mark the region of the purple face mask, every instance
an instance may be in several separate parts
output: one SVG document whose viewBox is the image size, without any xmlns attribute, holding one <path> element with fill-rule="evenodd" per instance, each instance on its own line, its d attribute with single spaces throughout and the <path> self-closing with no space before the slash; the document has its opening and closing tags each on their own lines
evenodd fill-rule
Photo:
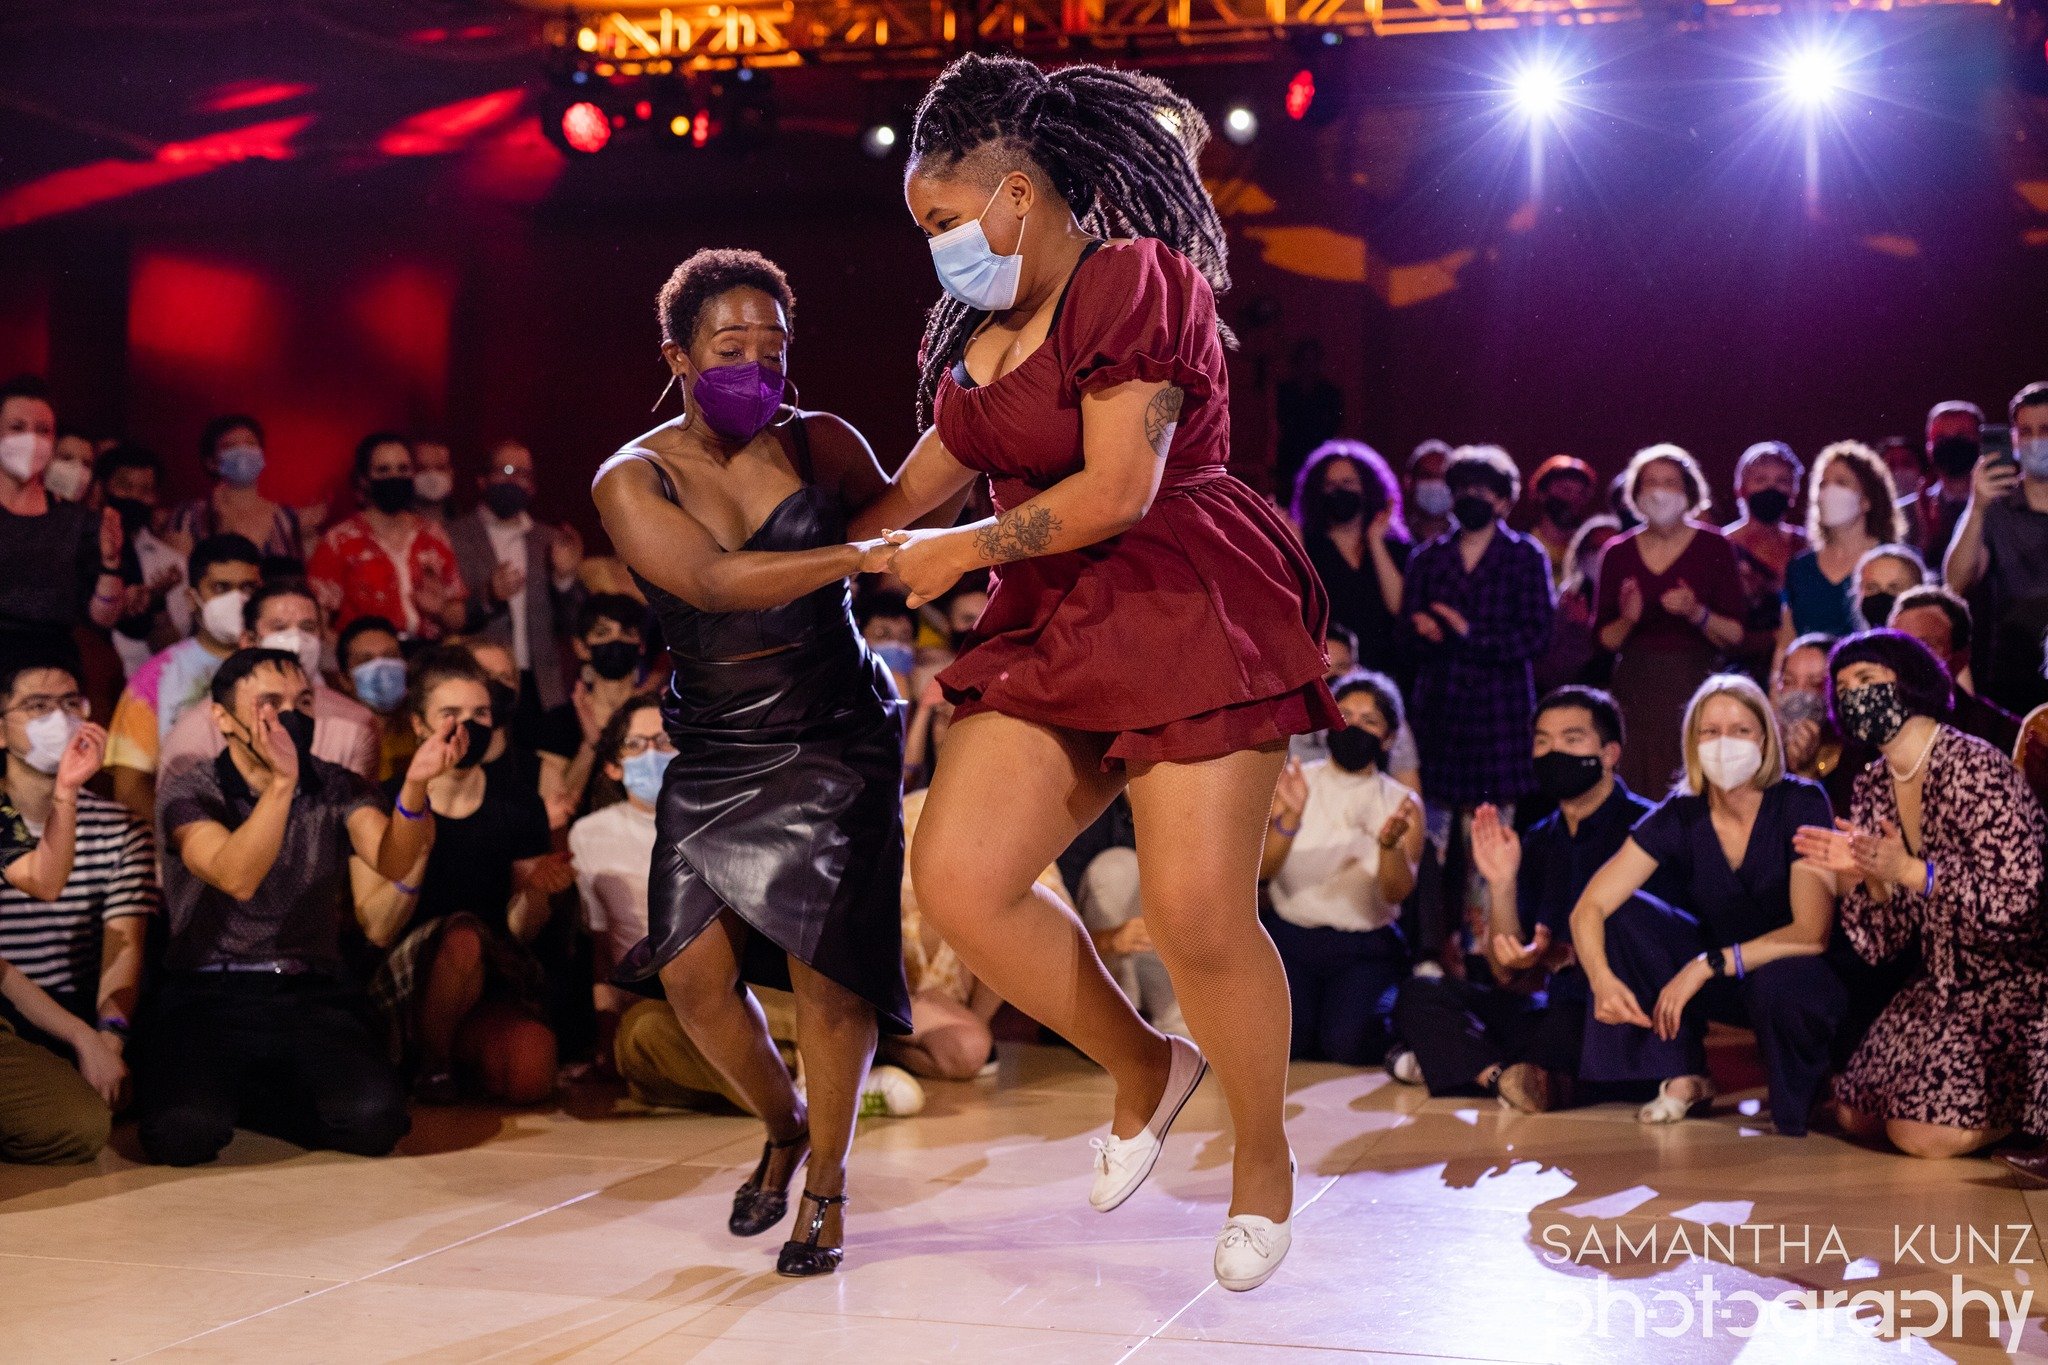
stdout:
<svg viewBox="0 0 2048 1365">
<path fill-rule="evenodd" d="M 781 371 L 752 361 L 702 370 L 690 390 L 707 424 L 720 436 L 735 442 L 749 441 L 772 421 L 783 400 L 786 380 Z"/>
</svg>

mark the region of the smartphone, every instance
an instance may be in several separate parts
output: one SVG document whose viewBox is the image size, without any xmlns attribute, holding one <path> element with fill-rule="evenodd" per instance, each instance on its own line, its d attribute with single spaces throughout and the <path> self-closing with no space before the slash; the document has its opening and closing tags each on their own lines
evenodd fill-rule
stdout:
<svg viewBox="0 0 2048 1365">
<path fill-rule="evenodd" d="M 1987 424 L 1980 429 L 1980 448 L 1984 457 L 1995 467 L 2016 467 L 2009 426 L 2002 424 Z"/>
</svg>

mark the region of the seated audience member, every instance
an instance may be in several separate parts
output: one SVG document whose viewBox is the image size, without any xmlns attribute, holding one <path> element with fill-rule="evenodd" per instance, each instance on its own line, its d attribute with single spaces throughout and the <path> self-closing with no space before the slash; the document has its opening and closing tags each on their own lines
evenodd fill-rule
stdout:
<svg viewBox="0 0 2048 1365">
<path fill-rule="evenodd" d="M 516 714 L 520 701 L 518 670 L 510 649 L 494 641 L 481 639 L 461 643 L 484 673 L 490 691 L 494 718 L 501 714 Z M 487 765 L 511 770 L 522 784 L 539 791 L 540 760 L 535 752 L 521 743 L 509 726 L 493 723 L 489 748 L 482 762 Z M 547 805 L 551 829 L 565 827 L 575 811 L 565 803 Z"/>
<path fill-rule="evenodd" d="M 7 773 L 0 804 L 0 909 L 7 916 L 0 942 L 0 1161 L 62 1165 L 92 1160 L 104 1144 L 128 1077 L 122 1054 L 126 1018 L 111 1018 L 118 1034 L 103 1029 L 53 996 L 22 970 L 14 955 L 41 956 L 41 973 L 66 986 L 74 969 L 65 951 L 77 936 L 68 920 L 93 916 L 92 893 L 108 882 L 106 826 L 110 818 L 124 834 L 131 825 L 120 806 L 84 794 L 80 788 L 98 769 L 106 735 L 83 720 L 85 705 L 73 673 L 24 658 L 8 664 L 4 685 Z M 59 1058 L 57 1047 L 71 1051 L 75 1066 Z M 139 954 L 124 967 L 139 972 Z M 122 1001 L 132 1006 L 132 982 Z"/>
<path fill-rule="evenodd" d="M 1383 771 L 1388 743 L 1402 721 L 1398 691 L 1384 675 L 1359 672 L 1342 681 L 1334 694 L 1348 727 L 1330 734 L 1330 759 L 1306 767 L 1290 759 L 1280 778 L 1260 872 L 1267 883 L 1273 910 L 1263 920 L 1285 966 L 1292 1006 L 1292 1057 L 1359 1065 L 1376 1064 L 1385 1056 L 1393 992 L 1408 973 L 1408 948 L 1397 925 L 1402 902 L 1414 889 L 1425 834 L 1419 797 Z"/>
<path fill-rule="evenodd" d="M 1385 769 L 1394 779 L 1412 790 L 1420 791 L 1420 758 L 1412 730 L 1404 720 L 1391 741 Z M 1326 651 L 1331 665 L 1325 676 L 1326 683 L 1334 689 L 1345 677 L 1361 670 L 1356 663 L 1356 649 L 1350 633 L 1340 626 L 1331 624 L 1326 642 Z M 1328 731 L 1318 731 L 1294 736 L 1289 743 L 1289 755 L 1303 766 L 1329 758 Z"/>
<path fill-rule="evenodd" d="M 215 480 L 212 490 L 177 509 L 169 522 L 168 535 L 188 548 L 222 533 L 241 536 L 256 546 L 261 556 L 296 559 L 306 553 L 301 519 L 293 509 L 267 500 L 257 490 L 257 482 L 266 465 L 263 428 L 255 418 L 239 414 L 224 414 L 209 420 L 201 436 L 200 451 L 205 469 Z"/>
<path fill-rule="evenodd" d="M 1620 521 L 1604 513 L 1587 518 L 1569 542 L 1559 583 L 1551 636 L 1534 665 L 1534 681 L 1539 695 L 1569 685 L 1603 686 L 1611 672 L 1612 655 L 1600 647 L 1595 635 L 1596 569 L 1606 545 L 1622 533 Z"/>
<path fill-rule="evenodd" d="M 1710 505 L 1705 478 L 1691 455 L 1676 445 L 1658 444 L 1639 450 L 1626 471 L 1628 498 L 1645 523 L 1608 544 L 1600 562 L 1596 617 L 1599 646 L 1614 653 L 1611 690 L 1634 729 L 1622 776 L 1633 786 L 1648 793 L 1667 789 L 1681 763 L 1678 722 L 1684 702 L 1713 671 L 1722 654 L 1741 645 L 1745 605 L 1734 551 L 1720 531 L 1704 520 Z"/>
<path fill-rule="evenodd" d="M 359 617 L 340 633 L 336 648 L 342 690 L 364 705 L 375 718 L 379 739 L 377 781 L 382 782 L 403 771 L 416 744 L 405 708 L 409 674 L 396 627 L 383 617 L 372 616 Z"/>
<path fill-rule="evenodd" d="M 1761 682 L 1768 678 L 1781 618 L 1785 575 L 1792 559 L 1808 547 L 1804 531 L 1788 517 L 1799 496 L 1805 468 L 1788 444 L 1778 441 L 1759 441 L 1745 450 L 1735 466 L 1734 485 L 1741 516 L 1722 530 L 1735 553 L 1746 603 L 1743 640 L 1729 653 L 1742 669 Z"/>
<path fill-rule="evenodd" d="M 872 593 L 863 596 L 856 609 L 857 622 L 869 647 L 888 666 L 902 697 L 912 697 L 912 677 L 916 670 L 916 649 L 917 619 L 904 598 L 891 594 Z"/>
<path fill-rule="evenodd" d="M 1995 450 L 1985 452 L 1972 475 L 1968 503 L 1945 554 L 1945 576 L 1950 587 L 1979 605 L 1976 675 L 1982 695 L 2021 715 L 2048 702 L 2048 679 L 2044 679 L 2043 633 L 2048 624 L 2048 380 L 2022 387 L 2007 404 L 2013 454 L 2007 459 Z"/>
<path fill-rule="evenodd" d="M 368 1155 L 386 1154 L 409 1129 L 403 1087 L 371 1027 L 367 999 L 351 973 L 342 935 L 351 921 L 372 944 L 387 944 L 404 924 L 400 915 L 371 915 L 350 890 L 351 855 L 388 880 L 401 879 L 423 859 L 435 836 L 426 787 L 462 755 L 464 738 L 451 727 L 421 746 L 401 785 L 395 816 L 362 777 L 312 756 L 311 686 L 295 654 L 247 648 L 225 660 L 211 683 L 212 706 L 229 746 L 213 762 L 191 765 L 167 780 L 160 801 L 168 932 L 163 967 L 137 1028 L 137 1108 L 142 1146 L 152 1161 L 179 1166 L 212 1161 L 243 1119 L 309 1145 Z"/>
<path fill-rule="evenodd" d="M 470 1092 L 514 1104 L 536 1104 L 554 1092 L 557 1042 L 547 1022 L 544 970 L 528 948 L 547 922 L 551 897 L 574 882 L 567 858 L 552 853 L 547 813 L 538 793 L 508 769 L 485 762 L 498 726 L 489 680 L 468 648 L 444 645 L 415 661 L 410 699 L 412 722 L 423 747 L 431 735 L 461 728 L 468 738 L 461 758 L 427 784 L 424 808 L 404 799 L 395 811 L 404 820 L 430 807 L 435 828 L 432 850 L 394 882 L 416 902 L 404 933 L 390 949 L 370 991 L 389 1028 L 393 1055 L 415 1075 L 420 1099 L 447 1104 Z"/>
<path fill-rule="evenodd" d="M 574 618 L 575 632 L 572 645 L 579 672 L 567 699 L 550 708 L 539 723 L 535 745 L 539 755 L 539 788 L 551 811 L 571 811 L 579 808 L 592 773 L 596 742 L 617 707 L 646 687 L 644 627 L 647 607 L 632 598 L 599 594 L 583 600 Z M 523 694 L 528 680 L 522 675 L 518 684 Z"/>
<path fill-rule="evenodd" d="M 107 506 L 120 518 L 124 540 L 121 575 L 126 595 L 110 638 L 126 674 L 133 674 L 154 654 L 192 632 L 191 596 L 185 592 L 189 556 L 179 553 L 152 530 L 163 476 L 162 462 L 154 452 L 124 441 L 111 447 L 98 462 Z"/>
<path fill-rule="evenodd" d="M 1868 551 L 1858 562 L 1853 577 L 1855 588 L 1852 601 L 1861 628 L 1883 627 L 1888 622 L 1894 604 L 1904 593 L 1930 581 L 1927 567 L 1916 550 L 1905 544 L 1885 544 Z"/>
<path fill-rule="evenodd" d="M 373 432 L 357 444 L 353 465 L 354 483 L 363 508 L 324 532 L 308 560 L 306 572 L 340 630 L 362 615 L 379 615 L 399 625 L 406 637 L 432 640 L 462 629 L 467 619 L 466 591 L 453 547 L 443 529 L 414 511 L 412 450 L 402 436 Z"/>
<path fill-rule="evenodd" d="M 1830 824 L 1832 810 L 1821 787 L 1784 773 L 1781 742 L 1770 705 L 1754 682 L 1739 675 L 1717 675 L 1702 685 L 1684 714 L 1684 782 L 1637 825 L 1618 853 L 1595 875 L 1572 913 L 1571 930 L 1594 1003 L 1581 1060 L 1581 1077 L 1597 1082 L 1659 1081 L 1659 1095 L 1638 1114 L 1643 1123 L 1674 1123 L 1713 1097 L 1705 1066 L 1703 1034 L 1708 1019 L 1754 1028 L 1767 1077 L 1772 1118 L 1782 1135 L 1804 1135 L 1829 1067 L 1830 1046 L 1848 1007 L 1847 990 L 1821 955 L 1829 944 L 1834 892 L 1829 876 L 1796 855 L 1793 836 L 1801 826 Z M 1672 904 L 1639 892 L 1660 868 L 1671 876 Z"/>
<path fill-rule="evenodd" d="M 1594 689 L 1568 686 L 1545 696 L 1534 719 L 1534 765 L 1541 793 L 1558 807 L 1519 838 L 1491 806 L 1476 813 L 1472 854 L 1489 890 L 1490 925 L 1484 952 L 1495 976 L 1494 985 L 1448 977 L 1417 977 L 1401 983 L 1396 1002 L 1396 1031 L 1433 1095 L 1491 1093 L 1521 1112 L 1540 1112 L 1572 1103 L 1590 994 L 1571 950 L 1569 914 L 1592 877 L 1623 845 L 1631 829 L 1653 805 L 1630 790 L 1617 775 L 1624 739 L 1622 714 L 1610 695 Z"/>
<path fill-rule="evenodd" d="M 1887 624 L 1920 642 L 1942 664 L 1953 685 L 1953 710 L 1948 722 L 1963 733 L 1981 739 L 2008 755 L 2015 753 L 2020 733 L 2020 719 L 2003 708 L 1976 695 L 1971 689 L 1970 656 L 1973 617 L 1968 604 L 1949 588 L 1930 585 L 1910 589 L 1898 597 Z"/>
<path fill-rule="evenodd" d="M 112 770 L 113 795 L 146 823 L 154 819 L 156 787 L 163 744 L 186 710 L 207 704 L 209 683 L 222 661 L 238 648 L 245 628 L 244 607 L 261 583 L 260 553 L 252 541 L 227 533 L 203 540 L 192 550 L 188 567 L 189 594 L 198 626 L 196 634 L 156 654 L 131 675 L 110 720 L 107 763 Z"/>
<path fill-rule="evenodd" d="M 1348 630 L 1354 642 L 1354 663 L 1390 674 L 1401 671 L 1399 622 L 1406 567 L 1411 549 L 1396 479 L 1381 456 L 1363 441 L 1326 440 L 1309 455 L 1292 489 L 1292 514 L 1310 558 L 1330 600 L 1330 623 Z"/>
<path fill-rule="evenodd" d="M 296 655 L 312 687 L 313 755 L 375 781 L 380 764 L 380 738 L 375 719 L 366 706 L 328 686 L 320 667 L 325 645 L 321 610 L 310 586 L 302 579 L 277 579 L 258 588 L 245 604 L 242 646 L 281 650 Z M 227 743 L 214 721 L 210 707 L 189 707 L 165 739 L 159 762 L 164 781 L 185 764 L 212 760 Z"/>
<path fill-rule="evenodd" d="M 1838 779 L 1844 751 L 1843 739 L 1834 731 L 1826 700 L 1828 683 L 1827 658 L 1837 639 L 1816 633 L 1796 638 L 1785 651 L 1774 677 L 1771 698 L 1783 742 L 1786 768 L 1790 774 L 1821 783 L 1832 795 L 1839 781 L 1845 805 L 1852 773 Z"/>
<path fill-rule="evenodd" d="M 1187 1035 L 1186 1027 L 1173 986 L 1146 928 L 1140 894 L 1134 820 L 1127 796 L 1120 792 L 1093 824 L 1081 832 L 1055 862 L 1061 884 L 1071 890 L 1071 901 L 1107 969 L 1140 1014 L 1163 1032 Z"/>
<path fill-rule="evenodd" d="M 644 693 L 616 707 L 597 745 L 597 808 L 570 827 L 568 842 L 587 925 L 595 944 L 594 962 L 600 1041 L 608 1039 L 612 1065 L 636 1101 L 652 1106 L 698 1108 L 718 1097 L 744 1109 L 744 1097 L 691 1042 L 666 999 L 645 999 L 610 984 L 612 967 L 648 933 L 647 887 L 656 837 L 655 807 L 674 746 L 664 730 L 657 699 Z M 795 1000 L 789 992 L 750 986 L 787 1064 L 795 1068 Z"/>
<path fill-rule="evenodd" d="M 2001 752 L 1941 722 L 1950 707 L 1951 680 L 1927 649 L 1895 630 L 1874 630 L 1844 639 L 1830 658 L 1833 704 L 1840 726 L 1882 754 L 1859 774 L 1848 819 L 1799 830 L 1799 850 L 1836 877 L 1843 931 L 1861 958 L 1876 965 L 1918 946 L 1919 966 L 1878 1017 L 1835 1084 L 1839 1121 L 1851 1135 L 1883 1139 L 1910 1156 L 1944 1158 L 1965 1155 L 2018 1130 L 2048 1133 L 2048 924 L 2040 901 L 2048 821 L 2021 776 Z"/>
<path fill-rule="evenodd" d="M 0 789 L 0 822 L 19 820 L 30 841 L 40 840 L 62 799 L 76 802 L 70 872 L 57 895 L 38 895 L 10 883 L 0 885 L 0 954 L 83 1022 L 98 1025 L 115 1052 L 122 1051 L 141 985 L 145 931 L 160 902 L 151 830 L 119 804 L 81 789 L 68 796 L 60 781 L 62 757 L 79 736 L 103 749 L 103 732 L 85 724 L 87 705 L 75 673 L 63 663 L 23 661 L 0 670 L 0 714 L 4 714 L 7 763 Z"/>
<path fill-rule="evenodd" d="M 1882 545 L 1905 540 L 1905 518 L 1899 513 L 1889 471 L 1871 448 L 1854 440 L 1837 442 L 1824 449 L 1814 465 L 1809 487 L 1808 534 L 1810 547 L 1792 559 L 1785 574 L 1785 607 L 1778 632 L 1781 645 L 1798 635 L 1824 633 L 1841 637 L 1859 628 L 1853 601 L 1857 567 L 1866 553 Z"/>
</svg>

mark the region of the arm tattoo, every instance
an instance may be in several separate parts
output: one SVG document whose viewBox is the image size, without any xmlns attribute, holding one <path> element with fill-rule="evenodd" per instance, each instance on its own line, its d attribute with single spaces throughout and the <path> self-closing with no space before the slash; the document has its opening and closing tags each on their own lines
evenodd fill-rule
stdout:
<svg viewBox="0 0 2048 1365">
<path fill-rule="evenodd" d="M 1167 453 L 1183 405 L 1184 390 L 1169 383 L 1154 394 L 1145 411 L 1145 428 L 1147 441 L 1157 455 L 1163 458 Z"/>
<path fill-rule="evenodd" d="M 1000 516 L 996 521 L 976 533 L 976 547 L 982 557 L 992 563 L 1003 563 L 1044 554 L 1053 537 L 1062 527 L 1060 520 L 1047 508 L 1034 504 L 1027 504 Z"/>
</svg>

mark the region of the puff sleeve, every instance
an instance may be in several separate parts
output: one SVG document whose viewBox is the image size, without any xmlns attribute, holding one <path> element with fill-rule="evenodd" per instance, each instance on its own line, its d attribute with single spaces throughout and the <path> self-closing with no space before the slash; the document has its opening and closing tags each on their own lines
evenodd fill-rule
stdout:
<svg viewBox="0 0 2048 1365">
<path fill-rule="evenodd" d="M 1082 395 L 1134 381 L 1174 384 L 1196 401 L 1208 399 L 1223 361 L 1211 286 L 1191 262 L 1160 242 L 1143 239 L 1101 247 L 1076 275 L 1059 326 L 1066 398 L 1075 402 Z"/>
</svg>

